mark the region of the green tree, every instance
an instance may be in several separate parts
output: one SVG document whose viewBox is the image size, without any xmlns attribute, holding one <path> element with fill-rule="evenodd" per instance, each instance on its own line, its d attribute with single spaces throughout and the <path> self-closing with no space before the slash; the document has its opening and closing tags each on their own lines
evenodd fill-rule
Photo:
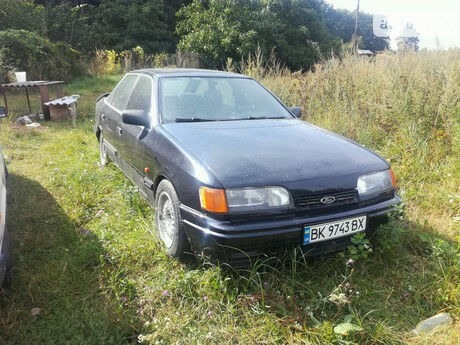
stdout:
<svg viewBox="0 0 460 345">
<path fill-rule="evenodd" d="M 201 55 L 207 61 L 207 65 L 214 66 L 222 65 L 228 57 L 238 60 L 243 56 L 248 54 L 257 44 L 258 30 L 263 29 L 264 23 L 261 19 L 262 15 L 254 10 L 254 4 L 243 0 L 239 1 L 226 0 L 220 1 L 216 0 L 212 0 L 208 2 L 196 0 L 189 5 L 179 10 L 178 15 L 180 19 L 177 26 L 177 32 L 181 38 L 179 42 L 178 48 L 187 51 L 193 51 Z"/>
<path fill-rule="evenodd" d="M 68 79 L 77 75 L 82 72 L 80 65 L 79 53 L 68 45 L 62 42 L 54 43 L 34 32 L 23 30 L 8 29 L 4 31 L 0 31 L 0 50 L 3 56 L 3 65 L 8 67 L 8 69 L 15 69 L 27 71 L 29 78 L 41 80 L 50 79 Z"/>
<path fill-rule="evenodd" d="M 128 50 L 141 45 L 147 53 L 170 52 L 175 50 L 178 39 L 174 32 L 176 24 L 176 11 L 184 4 L 188 4 L 192 0 L 36 0 L 35 2 L 46 8 L 46 35 L 53 41 L 63 41 L 84 52 L 91 52 L 97 49 L 113 49 L 117 51 Z"/>
<path fill-rule="evenodd" d="M 325 22 L 323 14 L 324 4 L 322 1 L 314 0 L 270 0 L 265 2 L 268 6 L 269 11 L 274 13 L 280 24 L 274 35 L 274 41 L 276 45 L 274 48 L 276 55 L 290 67 L 296 70 L 308 68 L 319 59 L 329 57 L 331 53 L 339 50 L 340 44 L 340 40 L 328 31 Z"/>
<path fill-rule="evenodd" d="M 119 51 L 139 46 L 143 47 L 146 52 L 152 52 L 171 51 L 173 42 L 172 32 L 167 22 L 167 15 L 165 6 L 163 1 L 155 0 L 144 1 L 142 0 L 113 0 L 109 1 L 103 1 L 97 10 L 97 21 L 99 25 L 99 30 L 101 42 L 104 48 L 109 48 Z"/>
<path fill-rule="evenodd" d="M 94 30 L 94 26 L 97 22 L 96 17 L 97 13 L 97 9 L 95 4 L 78 1 L 47 0 L 43 2 L 46 9 L 46 36 L 53 41 L 61 41 L 69 44 L 81 51 L 86 51 L 93 50 L 100 47 L 97 41 L 98 36 Z"/>
<path fill-rule="evenodd" d="M 191 4 L 181 9 L 178 13 L 180 20 L 177 26 L 177 32 L 180 36 L 179 49 L 193 51 L 203 55 L 209 66 L 222 66 L 229 57 L 236 61 L 253 52 L 259 47 L 266 56 L 272 52 L 284 63 L 292 69 L 303 69 L 308 68 L 322 56 L 328 55 L 339 47 L 339 41 L 327 31 L 320 10 L 321 2 L 314 0 L 194 0 Z"/>
<path fill-rule="evenodd" d="M 22 29 L 37 32 L 43 34 L 45 31 L 45 12 L 43 6 L 36 6 L 33 1 L 25 0 L 0 0 L 0 32 L 9 29 Z"/>
</svg>

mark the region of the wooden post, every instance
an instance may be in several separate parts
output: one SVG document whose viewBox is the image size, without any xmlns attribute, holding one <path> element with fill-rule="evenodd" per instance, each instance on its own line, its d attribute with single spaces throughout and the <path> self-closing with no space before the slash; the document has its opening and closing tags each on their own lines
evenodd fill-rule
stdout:
<svg viewBox="0 0 460 345">
<path fill-rule="evenodd" d="M 29 95 L 28 88 L 26 87 L 25 89 L 26 93 L 28 106 L 29 112 L 30 113 L 32 113 L 31 108 L 30 100 Z"/>
<path fill-rule="evenodd" d="M 50 120 L 50 113 L 49 106 L 43 104 L 49 101 L 49 95 L 48 86 L 46 85 L 39 85 L 39 90 L 40 98 L 44 120 Z"/>
<path fill-rule="evenodd" d="M 62 98 L 63 96 L 63 91 L 62 84 L 56 84 L 57 99 L 58 98 Z"/>
</svg>

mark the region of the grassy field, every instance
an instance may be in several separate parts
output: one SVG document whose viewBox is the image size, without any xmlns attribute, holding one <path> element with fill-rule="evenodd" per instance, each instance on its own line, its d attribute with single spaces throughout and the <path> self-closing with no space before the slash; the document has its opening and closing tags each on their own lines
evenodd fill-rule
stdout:
<svg viewBox="0 0 460 345">
<path fill-rule="evenodd" d="M 44 123 L 40 129 L 29 130 L 7 121 L 1 122 L 0 141 L 7 156 L 10 173 L 8 215 L 14 255 L 11 287 L 0 294 L 0 344 L 214 344 L 458 344 L 460 340 L 460 269 L 459 265 L 460 143 L 459 127 L 460 107 L 460 52 L 453 51 L 445 53 L 395 55 L 386 54 L 373 60 L 348 58 L 341 62 L 333 60 L 317 67 L 313 74 L 293 74 L 254 66 L 250 71 L 288 103 L 302 104 L 308 121 L 344 134 L 376 150 L 392 162 L 405 202 L 404 214 L 396 215 L 370 239 L 357 238 L 353 247 L 344 252 L 316 258 L 303 258 L 299 249 L 288 250 L 278 257 L 259 260 L 244 268 L 208 265 L 192 260 L 182 263 L 164 256 L 154 233 L 152 212 L 136 190 L 115 167 L 99 168 L 97 141 L 92 133 L 94 100 L 99 93 L 109 90 L 120 76 L 87 77 L 72 82 L 65 92 L 83 95 L 79 103 L 80 118 L 72 122 Z M 442 311 L 450 312 L 455 323 L 426 335 L 416 336 L 410 332 L 419 321 Z M 334 332 L 334 327 L 346 320 L 361 329 L 345 336 Z M 350 258 L 356 259 L 354 265 L 346 265 Z"/>
</svg>

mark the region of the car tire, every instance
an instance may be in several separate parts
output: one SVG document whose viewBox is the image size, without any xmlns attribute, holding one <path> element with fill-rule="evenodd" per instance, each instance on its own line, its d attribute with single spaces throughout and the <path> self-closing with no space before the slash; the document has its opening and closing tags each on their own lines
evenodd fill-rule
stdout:
<svg viewBox="0 0 460 345">
<path fill-rule="evenodd" d="M 158 236 L 165 248 L 167 255 L 177 258 L 183 258 L 188 247 L 189 247 L 187 238 L 181 225 L 179 216 L 180 212 L 179 207 L 179 200 L 176 192 L 171 182 L 165 179 L 160 182 L 157 188 L 155 196 L 155 205 L 156 209 L 155 213 L 156 231 Z"/>
<path fill-rule="evenodd" d="M 107 165 L 109 160 L 108 154 L 107 151 L 107 146 L 105 145 L 105 141 L 103 136 L 101 132 L 99 140 L 99 150 L 100 156 L 99 154 L 100 162 L 100 166 L 103 167 Z"/>
</svg>

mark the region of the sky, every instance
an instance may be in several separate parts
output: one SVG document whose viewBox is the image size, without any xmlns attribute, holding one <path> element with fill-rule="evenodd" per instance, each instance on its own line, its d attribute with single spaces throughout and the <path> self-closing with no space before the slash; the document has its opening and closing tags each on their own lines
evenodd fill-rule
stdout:
<svg viewBox="0 0 460 345">
<path fill-rule="evenodd" d="M 413 24 L 413 27 L 419 35 L 419 44 L 420 48 L 434 49 L 439 48 L 446 49 L 452 47 L 460 47 L 460 0 L 360 0 L 360 11 L 373 14 L 387 15 L 388 21 L 393 28 L 391 35 L 391 47 L 395 48 L 397 32 L 401 32 L 401 28 L 405 26 L 408 22 Z M 341 8 L 354 11 L 358 0 L 325 0 L 335 8 Z"/>
</svg>

